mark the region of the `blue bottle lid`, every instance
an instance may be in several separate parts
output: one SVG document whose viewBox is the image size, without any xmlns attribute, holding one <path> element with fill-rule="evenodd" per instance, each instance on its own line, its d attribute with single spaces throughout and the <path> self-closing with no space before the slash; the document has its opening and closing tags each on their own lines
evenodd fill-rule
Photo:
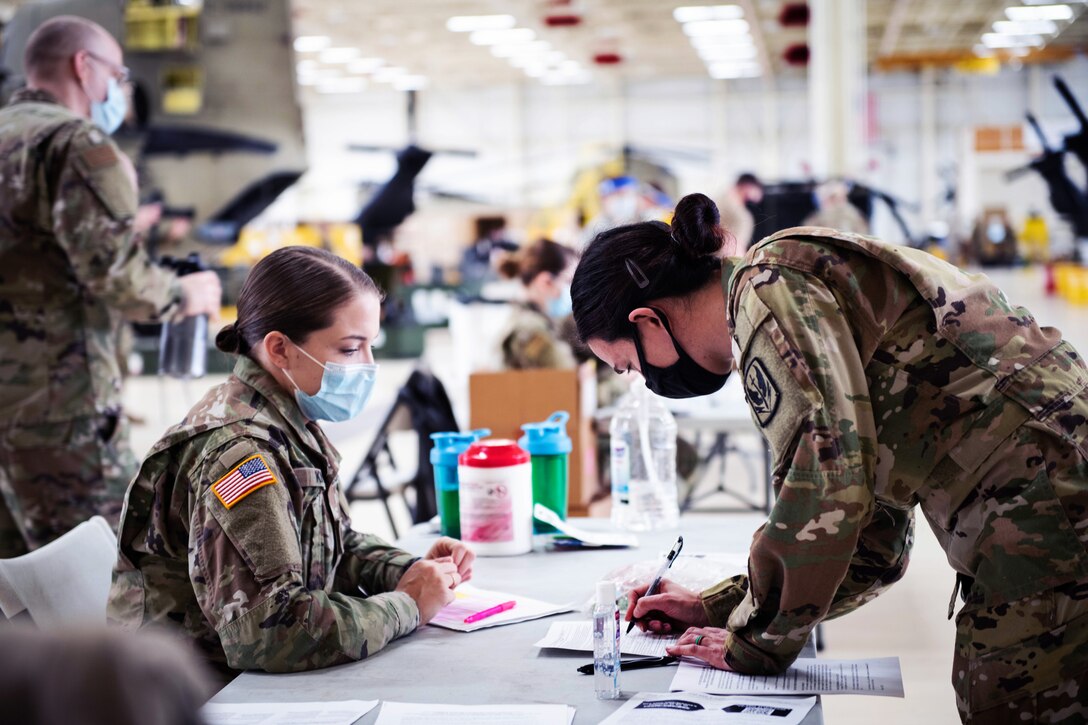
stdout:
<svg viewBox="0 0 1088 725">
<path fill-rule="evenodd" d="M 430 452 L 430 464 L 457 468 L 458 463 L 458 456 L 469 448 L 471 444 L 491 433 L 490 429 L 478 429 L 473 431 L 463 432 L 447 432 L 433 433 L 430 437 L 434 442 L 434 446 Z"/>
<path fill-rule="evenodd" d="M 572 442 L 566 431 L 566 425 L 569 419 L 569 414 L 565 411 L 559 411 L 554 413 L 544 422 L 524 424 L 520 427 L 526 433 L 519 439 L 518 444 L 532 455 L 556 455 L 567 454 L 572 451 Z"/>
</svg>

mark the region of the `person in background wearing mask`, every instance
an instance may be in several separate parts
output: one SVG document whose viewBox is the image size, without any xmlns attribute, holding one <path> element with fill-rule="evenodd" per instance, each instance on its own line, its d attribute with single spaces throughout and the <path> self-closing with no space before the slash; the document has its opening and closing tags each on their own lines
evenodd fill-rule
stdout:
<svg viewBox="0 0 1088 725">
<path fill-rule="evenodd" d="M 746 172 L 739 175 L 734 183 L 720 199 L 718 203 L 722 227 L 734 237 L 737 245 L 735 252 L 741 255 L 754 240 L 752 238 L 755 226 L 755 222 L 750 206 L 761 203 L 764 193 L 763 184 L 754 174 Z"/>
<path fill-rule="evenodd" d="M 523 285 L 524 297 L 516 306 L 511 320 L 500 340 L 503 363 L 506 369 L 556 369 L 575 368 L 576 362 L 570 344 L 563 339 L 560 328 L 571 312 L 570 284 L 577 255 L 570 248 L 543 238 L 500 263 L 500 273 L 509 278 L 518 278 Z"/>
<path fill-rule="evenodd" d="M 681 199 L 671 224 L 635 224 L 604 232 L 585 251 L 572 282 L 573 312 L 579 332 L 596 354 L 618 370 L 640 370 L 652 391 L 671 397 L 695 397 L 719 390 L 733 368 L 739 370 L 752 416 L 772 449 L 776 498 L 768 522 L 753 535 L 747 572 L 697 594 L 669 582 L 652 597 L 643 585 L 631 592 L 627 617 L 654 631 L 685 631 L 669 653 L 700 658 L 715 667 L 751 674 L 779 674 L 794 661 L 819 621 L 849 613 L 877 596 L 905 573 L 913 536 L 915 507 L 921 507 L 956 573 L 949 618 L 961 593 L 952 677 L 961 717 L 967 723 L 1082 723 L 1088 721 L 1088 367 L 1057 329 L 1040 326 L 1026 309 L 1013 306 L 985 276 L 968 274 L 920 250 L 823 228 L 793 227 L 759 241 L 741 258 L 725 258 L 728 240 L 713 202 L 699 193 Z"/>
<path fill-rule="evenodd" d="M 471 576 L 474 555 L 459 541 L 441 537 L 422 560 L 373 536 L 354 531 L 339 480 L 339 456 L 316 421 L 345 421 L 360 415 L 374 387 L 377 369 L 370 346 L 379 333 L 381 295 L 369 275 L 350 263 L 320 248 L 288 247 L 275 251 L 252 268 L 239 296 L 237 322 L 221 329 L 215 342 L 220 350 L 239 356 L 232 377 L 214 388 L 153 447 L 128 491 L 119 534 L 119 555 L 109 601 L 109 619 L 126 627 L 179 626 L 224 676 L 247 669 L 283 672 L 313 669 L 363 659 L 427 622 L 454 598 L 453 589 Z"/>
<path fill-rule="evenodd" d="M 40 547 L 97 513 L 116 526 L 124 493 L 138 463 L 128 445 L 128 426 L 122 411 L 116 344 L 121 318 L 160 321 L 175 316 L 217 314 L 221 296 L 218 278 L 211 272 L 180 277 L 154 265 L 135 240 L 132 229 L 137 205 L 131 165 L 109 138 L 126 112 L 120 85 L 127 76 L 120 46 L 103 28 L 81 18 L 62 16 L 46 21 L 29 37 L 24 58 L 28 84 L 0 113 L 0 495 L 0 557 L 16 556 Z"/>
</svg>

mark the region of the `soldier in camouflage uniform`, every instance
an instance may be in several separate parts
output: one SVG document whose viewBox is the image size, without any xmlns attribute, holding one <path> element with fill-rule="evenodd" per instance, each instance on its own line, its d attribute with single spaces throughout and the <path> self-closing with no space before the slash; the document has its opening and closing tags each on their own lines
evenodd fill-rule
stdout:
<svg viewBox="0 0 1088 725">
<path fill-rule="evenodd" d="M 559 327 L 564 319 L 569 318 L 569 284 L 576 256 L 572 250 L 548 239 L 541 239 L 504 260 L 499 267 L 504 277 L 520 279 L 525 298 L 514 307 L 510 320 L 500 337 L 501 355 L 504 368 L 510 370 L 533 369 L 573 369 L 577 364 L 569 343 L 562 338 Z"/>
<path fill-rule="evenodd" d="M 154 320 L 171 313 L 200 314 L 218 309 L 219 285 L 212 272 L 184 281 L 153 265 L 133 239 L 131 228 L 136 199 L 130 168 L 102 127 L 88 121 L 107 89 L 125 75 L 119 45 L 99 26 L 81 19 L 60 17 L 45 23 L 28 41 L 26 56 L 29 87 L 15 95 L 10 105 L 0 111 L 0 494 L 0 557 L 16 556 L 43 545 L 96 513 L 116 525 L 124 492 L 136 468 L 121 407 L 116 342 L 121 317 Z"/>
<path fill-rule="evenodd" d="M 339 480 L 339 457 L 314 419 L 344 420 L 358 413 L 368 396 L 376 372 L 369 344 L 377 335 L 381 299 L 372 281 L 358 268 L 323 250 L 288 246 L 269 255 L 251 271 L 238 301 L 238 322 L 221 330 L 216 343 L 223 352 L 240 354 L 232 377 L 212 390 L 152 448 L 128 492 L 119 535 L 119 555 L 109 602 L 109 619 L 126 626 L 178 625 L 222 675 L 249 668 L 281 672 L 318 668 L 365 658 L 425 623 L 453 597 L 452 588 L 471 575 L 472 554 L 458 541 L 440 538 L 424 561 L 373 536 L 353 531 Z"/>
<path fill-rule="evenodd" d="M 1088 368 L 1056 329 L 1040 327 L 1027 310 L 1012 305 L 983 275 L 969 275 L 923 252 L 823 228 L 789 228 L 754 245 L 743 259 L 720 259 L 723 239 L 712 202 L 699 194 L 682 199 L 672 226 L 634 225 L 602 234 L 587 250 L 573 280 L 574 318 L 593 351 L 618 369 L 641 369 L 652 388 L 674 395 L 703 394 L 721 386 L 734 365 L 742 377 L 752 415 L 773 449 L 776 503 L 751 545 L 748 576 L 735 577 L 698 594 L 669 584 L 653 597 L 636 588 L 628 617 L 657 632 L 688 626 L 673 653 L 699 657 L 717 667 L 748 673 L 778 673 L 791 664 L 818 622 L 859 608 L 903 575 L 908 561 L 917 504 L 936 534 L 957 574 L 949 616 L 960 593 L 953 682 L 962 719 L 971 723 L 1084 723 L 1088 714 Z"/>
</svg>

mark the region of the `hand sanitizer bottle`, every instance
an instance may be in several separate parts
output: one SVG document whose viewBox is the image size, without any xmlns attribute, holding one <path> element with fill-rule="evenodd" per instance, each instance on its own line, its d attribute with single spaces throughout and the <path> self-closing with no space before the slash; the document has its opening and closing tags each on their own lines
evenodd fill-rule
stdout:
<svg viewBox="0 0 1088 725">
<path fill-rule="evenodd" d="M 596 593 L 596 602 L 593 612 L 594 678 L 597 699 L 607 700 L 621 698 L 621 692 L 619 683 L 620 669 L 620 640 L 621 634 L 620 613 L 617 605 L 615 582 L 598 582 Z"/>
</svg>

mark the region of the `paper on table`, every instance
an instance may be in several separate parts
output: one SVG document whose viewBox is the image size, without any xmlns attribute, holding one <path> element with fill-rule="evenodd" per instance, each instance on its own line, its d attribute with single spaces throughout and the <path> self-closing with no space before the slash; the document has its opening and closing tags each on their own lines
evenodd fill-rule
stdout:
<svg viewBox="0 0 1088 725">
<path fill-rule="evenodd" d="M 638 547 L 638 538 L 631 533 L 613 532 L 597 532 L 589 531 L 579 528 L 568 522 L 563 520 L 552 510 L 538 503 L 534 505 L 534 518 L 555 528 L 563 534 L 578 540 L 584 545 L 594 547 Z"/>
<path fill-rule="evenodd" d="M 639 693 L 628 701 L 625 705 L 603 721 L 600 725 L 669 725 L 673 723 L 727 723 L 731 725 L 799 725 L 815 704 L 816 697 L 797 698 L 758 696 L 722 696 L 703 693 L 682 692 L 678 693 Z"/>
<path fill-rule="evenodd" d="M 573 722 L 576 708 L 566 705 L 491 705 L 471 706 L 440 704 L 418 704 L 385 701 L 375 725 L 568 725 Z"/>
<path fill-rule="evenodd" d="M 868 659 L 846 659 L 842 660 L 805 658 L 797 659 L 789 669 L 777 676 L 751 676 L 682 661 L 669 689 L 724 694 L 850 694 L 904 697 L 903 683 L 898 657 Z"/>
<path fill-rule="evenodd" d="M 480 589 L 464 583 L 455 590 L 455 600 L 445 607 L 428 624 L 454 630 L 468 632 L 490 627 L 511 624 L 545 617 L 561 613 L 572 611 L 573 607 L 569 605 L 558 605 L 522 596 Z M 511 609 L 470 624 L 465 624 L 464 619 L 471 615 L 511 600 L 516 601 L 516 605 Z"/>
<path fill-rule="evenodd" d="M 592 621 L 576 621 L 574 622 L 556 622 L 552 624 L 544 638 L 533 645 L 539 648 L 549 648 L 593 652 Z M 675 644 L 680 635 L 662 636 L 642 632 L 636 629 L 629 634 L 623 633 L 621 641 L 621 653 L 630 655 L 663 656 L 667 654 L 664 648 Z"/>
<path fill-rule="evenodd" d="M 349 700 L 349 701 L 287 703 L 249 703 L 243 704 L 209 703 L 200 710 L 207 725 L 351 725 L 378 705 L 378 700 L 368 701 Z"/>
</svg>

